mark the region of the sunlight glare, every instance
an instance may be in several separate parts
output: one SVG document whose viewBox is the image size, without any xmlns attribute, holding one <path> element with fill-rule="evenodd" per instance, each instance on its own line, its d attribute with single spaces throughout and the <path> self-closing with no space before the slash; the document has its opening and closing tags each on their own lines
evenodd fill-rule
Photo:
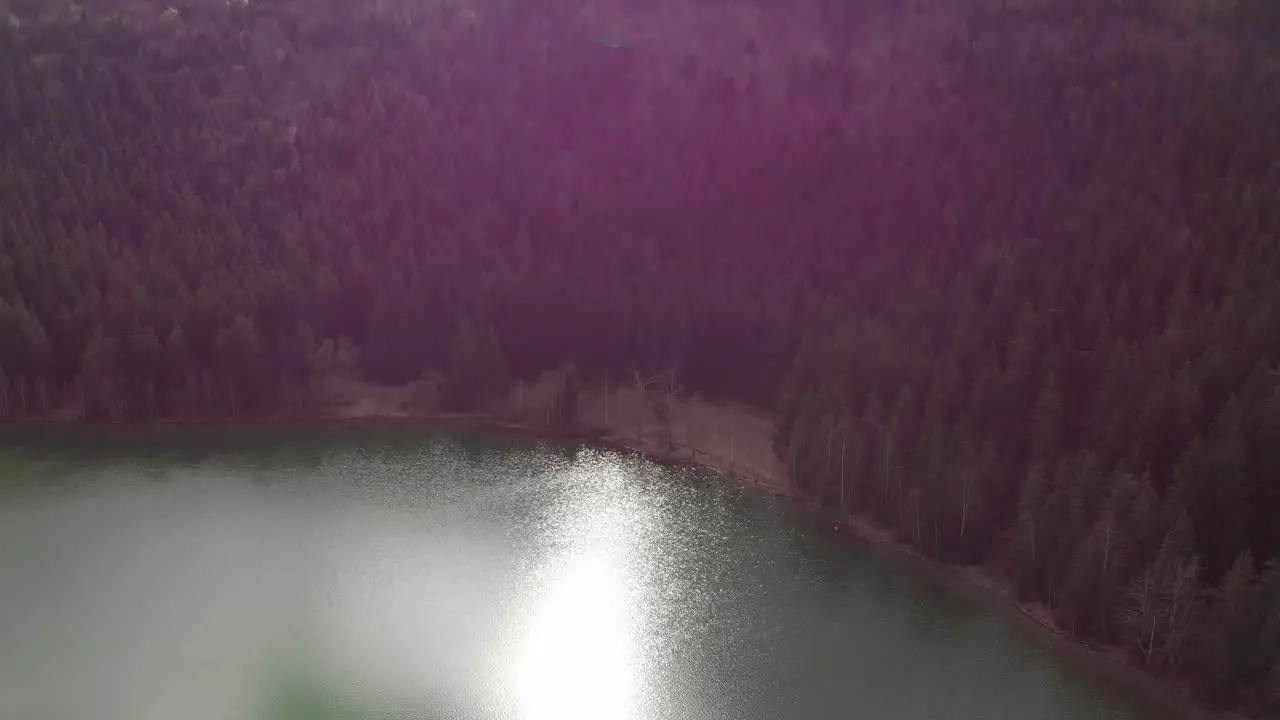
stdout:
<svg viewBox="0 0 1280 720">
<path fill-rule="evenodd" d="M 638 652 L 632 626 L 625 563 L 629 544 L 627 523 L 621 520 L 619 507 L 579 508 L 573 530 L 567 532 L 574 548 L 559 558 L 542 593 L 535 601 L 517 660 L 516 677 L 520 717 L 524 720 L 628 720 L 633 717 L 637 692 Z M 588 466 L 579 469 L 583 481 L 621 485 L 625 474 Z"/>
<path fill-rule="evenodd" d="M 625 720 L 630 717 L 633 692 L 632 646 L 626 615 L 626 604 L 620 578 L 603 553 L 573 558 L 556 579 L 534 616 L 521 660 L 519 686 L 521 715 L 526 720 Z"/>
</svg>

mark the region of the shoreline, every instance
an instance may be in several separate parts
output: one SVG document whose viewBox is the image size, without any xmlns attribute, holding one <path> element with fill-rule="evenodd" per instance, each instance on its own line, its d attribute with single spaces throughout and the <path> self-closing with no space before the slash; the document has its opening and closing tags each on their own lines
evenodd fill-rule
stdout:
<svg viewBox="0 0 1280 720">
<path fill-rule="evenodd" d="M 781 464 L 763 468 L 737 463 L 732 449 L 728 457 L 691 442 L 675 442 L 671 454 L 645 439 L 642 424 L 639 439 L 628 434 L 622 421 L 606 425 L 586 418 L 576 433 L 557 433 L 530 419 L 491 413 L 454 413 L 405 411 L 363 407 L 357 411 L 322 411 L 311 415 L 290 413 L 245 420 L 161 420 L 137 422 L 97 423 L 67 418 L 48 417 L 1 423 L 0 427 L 65 426 L 132 428 L 168 426 L 241 427 L 258 425 L 266 427 L 385 423 L 512 433 L 556 441 L 581 443 L 637 455 L 664 466 L 695 468 L 749 491 L 765 494 L 793 509 L 820 531 L 829 532 L 909 564 L 927 578 L 1007 616 L 1042 645 L 1067 653 L 1091 672 L 1127 688 L 1169 713 L 1170 718 L 1244 720 L 1246 715 L 1211 711 L 1184 693 L 1175 683 L 1151 674 L 1127 659 L 1119 647 L 1100 645 L 1073 636 L 1054 622 L 1046 607 L 1018 601 L 999 578 L 984 567 L 951 565 L 931 558 L 858 514 L 830 527 L 831 516 L 791 493 Z M 679 421 L 682 407 L 698 405 L 700 410 L 732 425 L 743 409 L 699 401 L 677 401 L 672 413 L 673 424 Z M 773 455 L 766 438 L 743 438 L 744 444 L 764 442 L 764 447 Z M 600 400 L 584 392 L 583 405 Z"/>
<path fill-rule="evenodd" d="M 835 526 L 834 532 L 844 538 L 907 563 L 948 588 L 1005 615 L 1042 645 L 1071 656 L 1070 660 L 1087 667 L 1089 671 L 1129 689 L 1169 713 L 1168 717 L 1189 720 L 1244 720 L 1245 716 L 1209 710 L 1178 690 L 1178 685 L 1149 673 L 1127 659 L 1120 647 L 1101 645 L 1073 636 L 1054 622 L 1046 607 L 1018 601 L 1000 579 L 981 566 L 949 565 L 924 554 L 863 517 L 855 515 Z M 614 428 L 588 426 L 576 434 L 558 437 L 539 428 L 534 424 L 506 421 L 485 415 L 432 417 L 426 414 L 420 416 L 333 418 L 338 421 L 391 420 L 432 425 L 506 430 L 548 439 L 580 442 L 643 456 L 650 461 L 669 466 L 692 467 L 716 476 L 720 481 L 773 497 L 799 513 L 816 527 L 823 529 L 827 519 L 819 509 L 790 493 L 784 477 L 762 477 L 732 469 L 717 454 L 678 442 L 675 449 L 687 451 L 691 456 L 666 455 L 652 448 L 642 447 Z M 727 414 L 734 409 L 716 408 Z"/>
<path fill-rule="evenodd" d="M 1036 642 L 1071 655 L 1071 660 L 1087 666 L 1089 671 L 1127 688 L 1169 713 L 1169 717 L 1187 720 L 1244 720 L 1244 715 L 1211 711 L 1179 691 L 1177 686 L 1144 670 L 1126 659 L 1121 648 L 1094 643 L 1073 636 L 1055 624 L 1045 607 L 1018 601 L 1000 580 L 982 567 L 950 565 L 928 556 L 861 516 L 853 515 L 847 522 L 839 523 L 830 532 L 911 565 L 931 580 L 1005 615 L 1034 637 Z M 688 460 L 675 461 L 607 438 L 588 438 L 581 440 L 639 454 L 654 462 L 696 467 L 726 482 L 752 491 L 763 492 L 801 512 L 808 522 L 826 532 L 825 518 L 817 508 L 788 492 L 780 491 L 766 483 L 732 474 L 712 464 Z"/>
</svg>

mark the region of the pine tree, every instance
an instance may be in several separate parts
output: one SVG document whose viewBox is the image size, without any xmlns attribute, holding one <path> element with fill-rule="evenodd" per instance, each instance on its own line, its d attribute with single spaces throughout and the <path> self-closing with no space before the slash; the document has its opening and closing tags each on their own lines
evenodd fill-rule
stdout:
<svg viewBox="0 0 1280 720">
<path fill-rule="evenodd" d="M 496 400 L 505 396 L 511 385 L 511 377 L 501 345 L 490 326 L 479 332 L 470 321 L 464 319 L 457 327 L 450 349 L 450 357 L 441 388 L 441 401 L 446 409 L 466 412 L 490 409 Z"/>
<path fill-rule="evenodd" d="M 553 428 L 562 433 L 572 433 L 577 431 L 579 426 L 579 384 L 576 368 L 569 366 L 562 371 L 562 376 L 555 395 L 550 415 L 550 421 Z"/>
<path fill-rule="evenodd" d="M 1128 601 L 1122 608 L 1122 620 L 1125 626 L 1128 646 L 1138 653 L 1145 666 L 1158 671 L 1177 670 L 1192 639 L 1192 631 L 1200 610 L 1201 598 L 1199 583 L 1201 571 L 1199 559 L 1194 555 L 1194 540 L 1189 519 L 1184 515 L 1176 521 L 1168 533 L 1155 560 L 1131 582 L 1128 592 Z"/>
<path fill-rule="evenodd" d="M 1047 464 L 1056 462 L 1062 451 L 1064 414 L 1061 395 L 1055 374 L 1050 373 L 1046 382 L 1038 394 L 1031 418 L 1031 426 L 1033 430 L 1030 447 L 1030 457 L 1032 462 Z"/>
<path fill-rule="evenodd" d="M 901 390 L 881 437 L 883 445 L 882 463 L 883 477 L 883 509 L 899 526 L 904 522 L 906 508 L 904 487 L 907 461 L 916 440 L 915 420 L 919 411 L 912 386 L 908 385 Z"/>
<path fill-rule="evenodd" d="M 162 351 L 160 378 L 164 399 L 163 405 L 165 414 L 171 417 L 185 417 L 189 411 L 189 397 L 191 386 L 190 378 L 193 372 L 193 363 L 184 332 L 181 325 L 175 324 L 166 339 Z"/>
<path fill-rule="evenodd" d="M 1009 571 L 1013 578 L 1016 592 L 1022 599 L 1039 599 L 1044 597 L 1042 581 L 1044 574 L 1047 530 L 1044 514 L 1047 500 L 1051 489 L 1047 473 L 1039 466 L 1034 466 L 1029 473 L 1021 491 L 1012 530 L 1009 537 L 1006 555 Z"/>
<path fill-rule="evenodd" d="M 1264 598 L 1252 557 L 1246 553 L 1238 557 L 1224 577 L 1221 584 L 1209 593 L 1207 610 L 1196 628 L 1195 651 L 1199 696 L 1217 704 L 1231 706 L 1237 704 L 1242 687 L 1262 679 L 1268 669 L 1267 659 L 1258 642 L 1264 631 Z"/>
<path fill-rule="evenodd" d="M 1064 624 L 1075 634 L 1110 640 L 1114 632 L 1112 619 L 1118 599 L 1118 591 L 1129 577 L 1129 542 L 1125 534 L 1119 503 L 1109 503 L 1103 513 L 1081 537 L 1077 543 L 1066 573 L 1057 611 Z"/>
</svg>

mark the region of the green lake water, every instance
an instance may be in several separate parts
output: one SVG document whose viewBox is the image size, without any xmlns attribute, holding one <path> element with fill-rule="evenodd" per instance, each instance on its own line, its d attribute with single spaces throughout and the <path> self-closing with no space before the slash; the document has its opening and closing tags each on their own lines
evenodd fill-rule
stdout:
<svg viewBox="0 0 1280 720">
<path fill-rule="evenodd" d="M 1158 720 L 1168 714 L 1033 641 L 1007 614 L 962 597 L 878 552 L 825 532 L 779 503 L 688 470 L 673 470 L 625 454 L 527 439 L 399 426 L 360 426 L 306 428 L 6 429 L 0 437 L 0 718 L 16 720 L 253 720 L 300 719 L 725 720 Z"/>
</svg>

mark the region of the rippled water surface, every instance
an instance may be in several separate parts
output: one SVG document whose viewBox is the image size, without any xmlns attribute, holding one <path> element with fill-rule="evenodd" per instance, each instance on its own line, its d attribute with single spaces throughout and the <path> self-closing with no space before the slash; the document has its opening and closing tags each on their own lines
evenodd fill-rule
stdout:
<svg viewBox="0 0 1280 720">
<path fill-rule="evenodd" d="M 1040 720 L 1114 718 L 1153 720 L 1165 715 L 1035 645 L 1007 618 L 931 585 L 870 550 L 822 534 L 778 504 L 688 471 L 670 470 L 620 453 L 413 427 L 360 427 L 5 432 L 0 450 L 0 717 L 28 720 L 219 720 L 438 718 L 549 720 L 699 719 Z"/>
</svg>

